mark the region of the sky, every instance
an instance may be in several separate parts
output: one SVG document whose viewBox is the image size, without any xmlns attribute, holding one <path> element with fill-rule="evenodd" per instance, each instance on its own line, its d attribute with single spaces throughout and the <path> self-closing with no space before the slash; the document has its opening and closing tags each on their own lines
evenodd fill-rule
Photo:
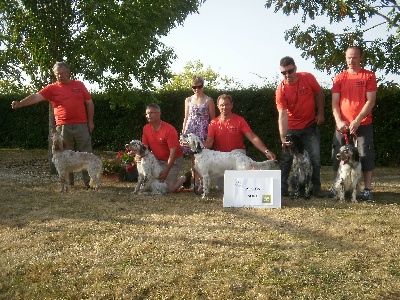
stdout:
<svg viewBox="0 0 400 300">
<path fill-rule="evenodd" d="M 284 31 L 289 29 L 296 25 L 301 23 L 301 14 L 286 16 L 280 11 L 275 14 L 273 8 L 268 9 L 264 7 L 265 0 L 207 0 L 199 9 L 199 14 L 189 15 L 183 25 L 172 29 L 166 37 L 161 38 L 162 42 L 173 49 L 178 57 L 173 63 L 171 68 L 174 73 L 182 72 L 187 62 L 199 60 L 206 66 L 223 76 L 236 79 L 246 86 L 251 84 L 262 85 L 266 82 L 260 77 L 265 77 L 271 82 L 275 82 L 277 78 L 282 79 L 279 70 L 279 62 L 282 57 L 287 56 L 293 57 L 297 66 L 297 70 L 312 73 L 323 87 L 330 87 L 334 76 L 315 70 L 312 59 L 306 60 L 301 57 L 301 51 L 284 40 Z M 399 76 L 392 75 L 384 79 L 399 82 Z M 319 18 L 317 25 L 321 25 Z M 301 28 L 307 28 L 303 24 Z M 329 25 L 327 20 L 325 26 Z"/>
</svg>

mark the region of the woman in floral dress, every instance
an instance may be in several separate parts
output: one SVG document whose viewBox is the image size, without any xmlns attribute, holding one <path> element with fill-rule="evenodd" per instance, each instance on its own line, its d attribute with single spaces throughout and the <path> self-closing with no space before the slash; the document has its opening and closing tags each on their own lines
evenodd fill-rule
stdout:
<svg viewBox="0 0 400 300">
<path fill-rule="evenodd" d="M 203 93 L 204 79 L 200 76 L 194 75 L 191 81 L 191 85 L 193 90 L 193 95 L 185 99 L 185 115 L 182 130 L 182 134 L 192 133 L 198 136 L 202 141 L 206 140 L 208 131 L 208 125 L 210 121 L 215 118 L 215 105 L 213 99 Z M 192 170 L 195 181 L 195 192 L 200 190 L 200 179 L 198 173 L 194 169 L 194 158 L 191 154 L 192 162 Z M 190 149 L 187 147 L 183 147 L 184 153 L 190 155 Z"/>
</svg>

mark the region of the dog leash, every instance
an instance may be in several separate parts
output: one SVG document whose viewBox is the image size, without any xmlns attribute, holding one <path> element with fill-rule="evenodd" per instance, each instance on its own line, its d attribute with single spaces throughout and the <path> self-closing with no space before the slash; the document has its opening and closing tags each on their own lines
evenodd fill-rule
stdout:
<svg viewBox="0 0 400 300">
<path fill-rule="evenodd" d="M 346 145 L 350 144 L 349 143 L 349 134 L 346 132 L 343 133 L 343 132 L 338 129 L 337 128 L 337 132 L 342 133 L 340 134 L 344 135 Z M 355 142 L 354 144 L 356 145 L 354 145 L 357 149 L 358 145 L 358 137 L 356 133 L 351 134 L 355 136 Z"/>
</svg>

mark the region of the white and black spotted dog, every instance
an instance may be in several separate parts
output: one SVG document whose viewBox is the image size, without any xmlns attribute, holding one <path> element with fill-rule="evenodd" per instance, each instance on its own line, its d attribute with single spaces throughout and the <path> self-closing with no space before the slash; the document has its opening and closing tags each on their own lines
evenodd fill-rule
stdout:
<svg viewBox="0 0 400 300">
<path fill-rule="evenodd" d="M 162 195 L 167 193 L 168 189 L 167 182 L 161 182 L 158 178 L 163 169 L 161 165 L 152 152 L 149 151 L 141 141 L 137 140 L 133 140 L 128 144 L 126 144 L 126 148 L 128 151 L 132 151 L 141 157 L 141 162 L 137 163 L 138 177 L 138 181 L 134 191 L 135 194 L 154 195 Z"/>
<path fill-rule="evenodd" d="M 257 162 L 253 160 L 240 151 L 223 152 L 206 149 L 203 145 L 199 137 L 191 133 L 180 136 L 182 140 L 186 142 L 194 155 L 194 166 L 202 180 L 203 188 L 203 192 L 202 196 L 203 198 L 210 193 L 211 179 L 223 178 L 225 170 L 245 170 L 260 169 L 267 170 L 272 168 L 276 164 L 276 160 L 269 160 L 261 162 Z"/>
<path fill-rule="evenodd" d="M 101 183 L 100 180 L 102 169 L 102 162 L 99 157 L 91 153 L 74 151 L 65 149 L 65 147 L 62 135 L 54 129 L 52 131 L 52 160 L 59 175 L 61 187 L 60 192 L 68 192 L 69 180 L 69 172 L 76 172 L 86 169 L 91 178 L 90 186 L 91 184 L 92 188 L 95 182 L 95 191 L 99 188 Z"/>
<path fill-rule="evenodd" d="M 293 156 L 293 161 L 291 171 L 291 175 L 289 181 L 291 192 L 291 198 L 299 198 L 304 190 L 304 198 L 309 199 L 312 189 L 312 173 L 313 171 L 311 161 L 308 152 L 304 148 L 303 142 L 299 136 L 292 134 L 288 134 L 285 136 L 286 144 L 286 150 L 289 154 Z"/>
<path fill-rule="evenodd" d="M 336 157 L 340 162 L 338 171 L 336 179 L 333 186 L 334 192 L 336 199 L 341 202 L 345 202 L 345 194 L 350 192 L 352 202 L 357 202 L 356 197 L 357 193 L 360 189 L 360 180 L 362 176 L 361 163 L 359 157 L 359 153 L 357 148 L 351 144 L 348 144 L 341 147 Z"/>
</svg>

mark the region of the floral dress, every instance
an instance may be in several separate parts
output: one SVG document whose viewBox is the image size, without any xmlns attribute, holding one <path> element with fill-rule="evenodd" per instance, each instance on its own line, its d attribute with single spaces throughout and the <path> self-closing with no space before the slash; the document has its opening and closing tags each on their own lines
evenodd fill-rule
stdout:
<svg viewBox="0 0 400 300">
<path fill-rule="evenodd" d="M 208 102 L 212 98 L 208 97 L 204 103 L 200 105 L 196 105 L 190 102 L 189 105 L 189 113 L 185 132 L 184 130 L 184 134 L 192 133 L 198 136 L 202 141 L 206 140 L 208 131 L 208 127 L 210 119 L 210 116 L 208 106 Z M 189 154 L 191 150 L 187 147 L 183 147 L 184 154 Z"/>
</svg>

